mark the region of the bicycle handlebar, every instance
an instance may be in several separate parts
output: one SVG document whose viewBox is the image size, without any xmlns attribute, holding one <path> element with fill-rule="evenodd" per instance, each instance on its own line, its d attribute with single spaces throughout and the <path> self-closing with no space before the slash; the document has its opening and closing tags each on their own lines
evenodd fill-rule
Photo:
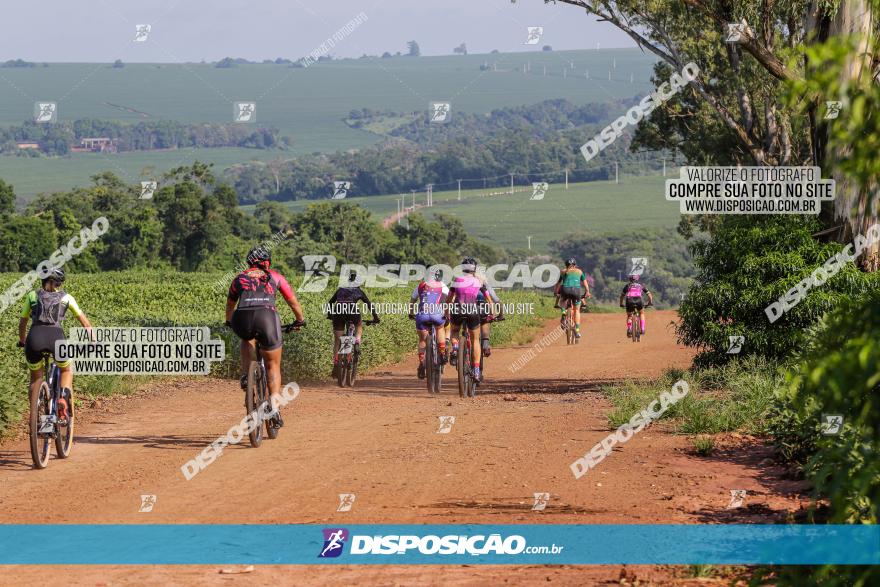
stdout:
<svg viewBox="0 0 880 587">
<path fill-rule="evenodd" d="M 289 324 L 282 326 L 283 333 L 289 333 L 292 331 L 298 330 L 301 328 L 306 326 L 306 320 L 297 320 Z"/>
</svg>

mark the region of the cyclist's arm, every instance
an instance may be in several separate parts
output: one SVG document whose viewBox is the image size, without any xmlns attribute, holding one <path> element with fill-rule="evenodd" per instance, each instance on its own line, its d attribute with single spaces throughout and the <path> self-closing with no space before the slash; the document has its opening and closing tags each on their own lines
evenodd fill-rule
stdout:
<svg viewBox="0 0 880 587">
<path fill-rule="evenodd" d="M 503 306 L 501 305 L 501 301 L 490 285 L 484 283 L 481 288 L 485 300 L 489 303 L 491 311 L 497 310 L 497 317 L 503 317 Z"/>
<path fill-rule="evenodd" d="M 647 293 L 648 298 L 648 302 L 649 304 L 653 304 L 653 294 L 649 291 L 646 288 L 645 290 L 646 295 Z"/>
<path fill-rule="evenodd" d="M 293 290 L 284 277 L 279 275 L 278 278 L 278 290 L 289 307 L 294 314 L 297 321 L 304 321 L 304 315 L 300 304 Z"/>
<path fill-rule="evenodd" d="M 419 291 L 421 284 L 418 284 L 414 289 L 411 295 L 409 307 L 408 312 L 408 317 L 413 318 L 415 314 L 420 292 Z"/>
<path fill-rule="evenodd" d="M 378 323 L 380 320 L 378 315 L 369 299 L 367 295 L 363 290 L 359 288 L 362 301 L 370 310 L 374 322 Z"/>
<path fill-rule="evenodd" d="M 238 300 L 240 295 L 237 286 L 237 278 L 231 282 L 227 297 L 225 316 L 225 320 L 228 324 L 230 322 Z"/>
<path fill-rule="evenodd" d="M 587 298 L 591 297 L 591 294 L 589 284 L 586 278 L 585 272 L 584 274 L 582 270 L 581 281 L 581 283 L 585 289 L 585 293 L 583 297 Z"/>
<path fill-rule="evenodd" d="M 92 326 L 85 314 L 81 309 L 73 296 L 66 294 L 65 299 L 68 310 L 72 312 L 77 318 L 82 326 L 88 330 L 90 341 L 92 338 L 92 334 L 91 332 Z"/>
<path fill-rule="evenodd" d="M 32 291 L 25 297 L 23 310 L 20 318 L 18 331 L 19 333 L 19 342 L 24 344 L 26 340 L 27 330 L 27 323 L 31 316 L 32 307 L 31 305 L 35 300 L 35 292 Z"/>
</svg>

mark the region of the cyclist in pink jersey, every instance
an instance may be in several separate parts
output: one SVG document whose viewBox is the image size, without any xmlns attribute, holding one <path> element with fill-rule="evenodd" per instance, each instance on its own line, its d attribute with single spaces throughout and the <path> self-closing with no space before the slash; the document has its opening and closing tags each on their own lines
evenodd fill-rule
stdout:
<svg viewBox="0 0 880 587">
<path fill-rule="evenodd" d="M 449 313 L 452 326 L 452 353 L 449 361 L 454 362 L 458 352 L 459 342 L 459 331 L 462 324 L 466 325 L 470 337 L 472 350 L 471 357 L 476 381 L 482 381 L 482 374 L 479 367 L 481 351 L 480 344 L 481 309 L 485 310 L 486 300 L 490 299 L 486 285 L 482 279 L 475 275 L 476 269 L 476 261 L 472 258 L 465 258 L 460 265 L 464 275 L 457 276 L 451 285 L 451 294 L 449 300 L 451 309 Z M 477 299 L 482 292 L 483 302 Z"/>
<path fill-rule="evenodd" d="M 639 326 L 641 334 L 645 334 L 645 325 L 643 296 L 647 294 L 648 300 L 648 305 L 653 305 L 653 295 L 644 285 L 639 282 L 639 275 L 634 274 L 629 276 L 629 283 L 625 285 L 620 296 L 620 307 L 626 307 L 627 315 L 627 337 L 632 337 L 632 329 L 634 326 L 634 315 L 638 314 L 639 320 Z"/>
<path fill-rule="evenodd" d="M 436 270 L 434 273 L 418 284 L 411 295 L 409 318 L 415 320 L 417 333 L 419 338 L 418 349 L 419 364 L 417 374 L 418 378 L 423 380 L 426 376 L 425 365 L 426 342 L 429 329 L 434 328 L 437 338 L 441 362 L 445 361 L 446 341 L 444 327 L 446 323 L 443 306 L 450 292 L 449 288 L 439 280 L 442 275 L 441 270 Z"/>
<path fill-rule="evenodd" d="M 280 427 L 283 423 L 278 408 L 281 398 L 281 380 L 280 367 L 282 351 L 282 339 L 281 324 L 275 304 L 276 295 L 279 291 L 300 324 L 305 325 L 302 309 L 291 287 L 283 276 L 270 268 L 271 258 L 270 253 L 262 247 L 256 247 L 249 252 L 247 258 L 249 268 L 237 276 L 232 282 L 228 292 L 226 310 L 226 323 L 241 339 L 241 367 L 244 371 L 255 356 L 255 341 L 259 340 L 266 367 L 273 416 Z M 241 376 L 240 384 L 244 390 L 247 386 L 247 373 Z"/>
</svg>

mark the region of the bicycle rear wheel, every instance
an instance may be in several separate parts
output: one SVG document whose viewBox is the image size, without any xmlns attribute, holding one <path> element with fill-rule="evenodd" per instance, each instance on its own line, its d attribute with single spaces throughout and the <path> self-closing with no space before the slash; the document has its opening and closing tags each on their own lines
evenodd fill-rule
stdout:
<svg viewBox="0 0 880 587">
<path fill-rule="evenodd" d="M 459 393 L 462 398 L 468 397 L 469 391 L 468 371 L 470 367 L 469 363 L 470 359 L 468 348 L 469 342 L 460 339 L 459 350 L 457 358 L 458 381 Z"/>
<path fill-rule="evenodd" d="M 429 327 L 426 342 L 425 363 L 425 367 L 427 387 L 429 393 L 435 393 L 435 377 L 434 366 L 436 358 L 435 355 L 435 340 L 433 331 L 433 327 Z"/>
<path fill-rule="evenodd" d="M 40 434 L 41 419 L 42 420 L 51 415 L 50 410 L 50 400 L 48 383 L 44 380 L 41 385 L 38 394 L 32 399 L 30 406 L 30 419 L 29 423 L 30 435 L 30 445 L 33 463 L 36 469 L 42 469 L 46 467 L 49 459 L 50 445 L 50 436 L 47 434 Z"/>
<path fill-rule="evenodd" d="M 267 436 L 270 439 L 276 439 L 278 435 L 279 430 L 271 419 L 267 419 L 265 423 Z M 271 402 L 267 386 L 267 380 L 263 380 L 261 398 L 261 406 L 264 400 Z M 280 405 L 279 410 L 280 412 Z"/>
<path fill-rule="evenodd" d="M 633 342 L 640 342 L 641 332 L 639 314 L 635 312 L 632 319 L 632 338 Z"/>
<path fill-rule="evenodd" d="M 261 386 L 265 385 L 265 373 L 261 365 L 258 361 L 251 361 L 248 372 L 248 383 L 245 402 L 247 414 L 257 419 L 257 422 L 252 423 L 249 427 L 253 429 L 249 434 L 249 438 L 252 446 L 258 448 L 262 442 L 262 420 L 264 416 L 261 396 Z"/>
<path fill-rule="evenodd" d="M 346 385 L 349 387 L 353 387 L 357 377 L 357 371 L 358 367 L 360 350 L 359 348 L 359 344 L 356 344 L 352 350 L 349 366 L 346 379 Z"/>
<path fill-rule="evenodd" d="M 73 442 L 74 418 L 75 413 L 73 396 L 71 391 L 71 396 L 67 398 L 67 425 L 63 426 L 57 426 L 55 438 L 56 456 L 63 459 L 67 458 L 70 454 Z M 53 380 L 55 388 L 60 397 L 60 383 L 59 385 L 60 372 L 56 365 Z"/>
</svg>

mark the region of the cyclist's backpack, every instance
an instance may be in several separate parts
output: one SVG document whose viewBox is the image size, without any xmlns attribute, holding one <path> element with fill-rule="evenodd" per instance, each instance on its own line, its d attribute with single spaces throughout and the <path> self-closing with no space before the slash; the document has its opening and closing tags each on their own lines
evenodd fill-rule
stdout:
<svg viewBox="0 0 880 587">
<path fill-rule="evenodd" d="M 644 286 L 640 283 L 631 283 L 627 286 L 626 293 L 626 297 L 633 298 L 641 298 L 643 295 Z"/>
<path fill-rule="evenodd" d="M 34 323 L 44 325 L 59 326 L 63 320 L 67 309 L 67 306 L 61 302 L 66 294 L 64 291 L 47 291 L 40 288 L 37 292 L 37 301 L 36 306 L 32 312 Z"/>
<path fill-rule="evenodd" d="M 270 308 L 275 308 L 275 297 L 277 289 L 275 281 L 270 273 L 262 270 L 249 270 L 240 274 L 236 279 L 238 287 L 240 291 L 238 309 Z"/>
</svg>

